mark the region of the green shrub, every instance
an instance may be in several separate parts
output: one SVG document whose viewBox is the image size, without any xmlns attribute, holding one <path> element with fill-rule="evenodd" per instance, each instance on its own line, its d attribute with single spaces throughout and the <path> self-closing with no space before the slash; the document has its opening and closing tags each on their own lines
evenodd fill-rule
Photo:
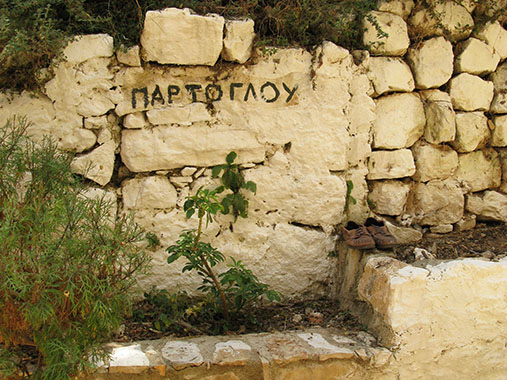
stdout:
<svg viewBox="0 0 507 380">
<path fill-rule="evenodd" d="M 134 275 L 147 269 L 148 257 L 138 246 L 144 235 L 128 216 L 113 220 L 110 204 L 103 199 L 89 199 L 84 194 L 84 185 L 80 179 L 72 174 L 70 167 L 71 157 L 58 152 L 55 144 L 48 139 L 39 144 L 31 143 L 23 134 L 28 124 L 22 119 L 12 119 L 0 131 L 0 253 L 0 346 L 0 377 L 25 378 L 51 380 L 69 378 L 88 369 L 93 359 L 104 358 L 105 354 L 101 345 L 121 325 L 123 315 L 129 308 L 128 290 L 135 284 Z M 27 347 L 31 347 L 38 358 L 33 369 L 26 365 L 24 358 Z"/>
<path fill-rule="evenodd" d="M 204 219 L 207 226 L 219 212 L 226 214 L 231 211 L 235 217 L 240 216 L 246 219 L 248 212 L 248 203 L 245 197 L 240 193 L 241 188 L 255 191 L 256 187 L 253 182 L 244 182 L 243 177 L 238 168 L 233 162 L 236 157 L 236 153 L 232 152 L 227 155 L 226 164 L 217 166 L 212 171 L 214 178 L 224 171 L 220 180 L 224 184 L 213 190 L 199 188 L 195 195 L 188 197 L 184 205 L 184 209 L 188 219 L 197 212 L 198 220 L 198 230 L 186 230 L 181 233 L 177 242 L 166 250 L 169 254 L 167 261 L 169 265 L 182 256 L 187 260 L 181 272 L 194 271 L 202 278 L 202 284 L 198 289 L 207 295 L 207 302 L 213 309 L 214 316 L 223 315 L 226 321 L 225 328 L 231 327 L 232 313 L 237 316 L 244 311 L 245 307 L 254 303 L 264 296 L 270 301 L 280 300 L 280 296 L 277 292 L 270 290 L 268 285 L 261 283 L 251 270 L 247 269 L 242 262 L 231 257 L 231 262 L 227 265 L 229 269 L 217 275 L 214 266 L 225 261 L 225 256 L 210 244 L 202 241 Z M 226 190 L 230 191 L 220 202 L 218 196 Z"/>
</svg>

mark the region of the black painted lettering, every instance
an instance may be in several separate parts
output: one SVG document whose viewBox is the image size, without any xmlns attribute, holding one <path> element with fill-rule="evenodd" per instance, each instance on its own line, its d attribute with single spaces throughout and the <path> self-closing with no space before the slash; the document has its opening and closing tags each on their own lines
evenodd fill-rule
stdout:
<svg viewBox="0 0 507 380">
<path fill-rule="evenodd" d="M 244 101 L 248 101 L 249 95 L 251 93 L 254 99 L 257 100 L 257 96 L 254 88 L 252 84 L 253 83 L 249 83 L 244 99 Z"/>
<path fill-rule="evenodd" d="M 172 103 L 172 97 L 175 96 L 179 95 L 180 91 L 180 87 L 175 85 L 169 85 L 168 88 L 168 98 L 167 102 L 168 104 Z"/>
<path fill-rule="evenodd" d="M 190 84 L 185 86 L 187 90 L 192 96 L 192 102 L 197 102 L 197 95 L 196 91 L 202 88 L 203 87 L 199 84 Z"/>
<path fill-rule="evenodd" d="M 207 84 L 205 91 L 206 99 L 208 102 L 211 101 L 218 101 L 222 99 L 223 93 L 222 89 L 220 85 L 210 84 L 208 86 Z"/>
<path fill-rule="evenodd" d="M 267 82 L 261 86 L 260 90 L 262 99 L 268 103 L 270 103 L 275 102 L 278 98 L 280 94 L 280 93 L 278 89 L 274 83 L 267 81 L 269 82 Z M 272 88 L 274 92 L 274 96 L 268 100 L 264 93 L 264 91 L 267 87 L 271 87 Z"/>
<path fill-rule="evenodd" d="M 163 105 L 165 102 L 164 98 L 160 89 L 158 85 L 157 84 L 151 96 L 151 105 L 154 106 L 154 104 L 156 101 Z"/>
<path fill-rule="evenodd" d="M 131 97 L 132 107 L 133 108 L 135 109 L 137 106 L 136 99 L 136 95 L 139 93 L 143 94 L 144 104 L 144 108 L 148 107 L 149 102 L 148 97 L 148 92 L 147 87 L 142 87 L 144 88 L 136 88 L 132 89 Z"/>
<path fill-rule="evenodd" d="M 295 85 L 292 90 L 284 83 L 283 84 L 283 88 L 285 89 L 289 96 L 287 97 L 286 102 L 287 103 L 291 100 L 295 93 L 298 88 L 298 85 Z"/>
<path fill-rule="evenodd" d="M 235 92 L 235 88 L 239 88 L 243 87 L 243 83 L 234 83 L 234 82 L 230 84 L 230 100 L 233 101 L 234 99 Z"/>
</svg>

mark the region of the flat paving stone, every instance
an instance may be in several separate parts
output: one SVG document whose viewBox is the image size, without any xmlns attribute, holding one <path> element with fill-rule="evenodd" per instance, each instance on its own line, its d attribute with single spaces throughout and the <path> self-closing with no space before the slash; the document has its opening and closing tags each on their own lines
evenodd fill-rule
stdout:
<svg viewBox="0 0 507 380">
<path fill-rule="evenodd" d="M 248 362 L 250 354 L 252 350 L 250 346 L 243 342 L 238 340 L 229 340 L 231 341 L 217 343 L 215 346 L 215 351 L 213 357 L 213 364 L 221 365 L 242 366 Z"/>
<path fill-rule="evenodd" d="M 283 365 L 288 364 L 292 362 L 309 359 L 309 355 L 302 345 L 298 343 L 293 339 L 286 335 L 282 336 L 278 336 L 274 335 L 266 338 L 265 343 L 267 349 L 272 358 L 274 363 L 279 365 Z"/>
<path fill-rule="evenodd" d="M 203 358 L 201 354 L 200 350 L 197 344 L 188 342 L 180 341 L 168 341 L 163 347 L 161 351 L 163 358 L 168 361 L 173 368 L 177 370 L 183 369 L 187 367 L 194 366 L 200 366 L 203 362 Z"/>
<path fill-rule="evenodd" d="M 324 361 L 330 359 L 347 359 L 353 357 L 354 352 L 348 348 L 344 347 L 338 347 L 329 343 L 323 336 L 317 333 L 303 333 L 298 335 L 298 337 L 305 341 L 311 346 L 316 349 L 318 353 L 318 357 L 320 361 Z"/>
</svg>

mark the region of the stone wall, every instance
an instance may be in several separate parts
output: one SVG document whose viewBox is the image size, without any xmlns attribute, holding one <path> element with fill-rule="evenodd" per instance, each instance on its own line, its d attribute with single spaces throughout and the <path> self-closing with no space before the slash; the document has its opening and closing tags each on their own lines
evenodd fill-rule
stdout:
<svg viewBox="0 0 507 380">
<path fill-rule="evenodd" d="M 427 9 L 415 7 L 412 0 L 382 1 L 378 12 L 372 13 L 388 36 L 380 39 L 374 26 L 365 21 L 364 43 L 370 50 L 350 52 L 327 41 L 310 53 L 302 49 L 253 49 L 254 27 L 252 20 L 226 20 L 218 16 L 198 16 L 187 10 L 170 9 L 148 12 L 140 46 L 114 53 L 112 37 L 105 35 L 80 36 L 68 44 L 53 76 L 40 93 L 0 93 L 0 123 L 13 114 L 26 114 L 33 123 L 30 132 L 36 139 L 48 133 L 57 139 L 62 149 L 77 153 L 72 166 L 111 197 L 117 197 L 120 211 L 135 211 L 137 223 L 160 238 L 162 246 L 153 251 L 153 274 L 143 280 L 144 287 L 155 286 L 193 290 L 200 280 L 180 272 L 182 262 L 167 266 L 165 248 L 174 242 L 182 229 L 196 227 L 196 219 L 186 220 L 182 207 L 186 196 L 203 185 L 213 186 L 209 168 L 224 161 L 227 152 L 236 151 L 246 179 L 257 182 L 257 195 L 251 196 L 249 218 L 232 224 L 232 217 L 221 218 L 207 230 L 207 239 L 226 254 L 243 260 L 260 278 L 288 297 L 325 294 L 329 287 L 332 262 L 327 256 L 339 238 L 334 228 L 349 219 L 361 222 L 370 214 L 389 219 L 395 225 L 442 232 L 470 227 L 476 218 L 507 222 L 507 62 L 507 33 L 498 22 L 481 26 L 472 34 L 473 18 L 481 9 L 474 9 L 473 2 L 435 4 L 441 19 L 436 24 Z M 346 207 L 347 181 L 354 183 L 352 195 L 358 202 Z M 415 230 L 409 235 L 412 240 L 421 235 Z"/>
</svg>

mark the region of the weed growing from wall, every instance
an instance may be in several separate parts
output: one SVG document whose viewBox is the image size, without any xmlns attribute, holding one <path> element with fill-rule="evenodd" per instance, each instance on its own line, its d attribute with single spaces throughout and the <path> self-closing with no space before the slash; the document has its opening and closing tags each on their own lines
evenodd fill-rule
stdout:
<svg viewBox="0 0 507 380">
<path fill-rule="evenodd" d="M 219 274 L 214 269 L 216 265 L 225 261 L 225 256 L 210 244 L 202 241 L 203 230 L 213 219 L 219 213 L 225 214 L 232 212 L 236 219 L 239 216 L 246 218 L 248 213 L 248 203 L 245 197 L 241 194 L 240 189 L 256 190 L 254 182 L 245 182 L 238 168 L 234 163 L 236 153 L 232 152 L 227 156 L 225 165 L 219 165 L 212 170 L 215 177 L 224 171 L 220 179 L 223 185 L 211 190 L 202 187 L 198 189 L 195 195 L 188 197 L 184 205 L 187 219 L 196 214 L 198 218 L 198 230 L 186 230 L 181 233 L 176 244 L 167 248 L 169 255 L 167 262 L 171 264 L 182 256 L 187 260 L 181 272 L 194 271 L 202 278 L 202 284 L 198 289 L 207 295 L 207 302 L 212 308 L 213 316 L 222 315 L 226 323 L 225 328 L 231 325 L 232 316 L 237 315 L 249 305 L 256 302 L 264 295 L 269 301 L 280 300 L 280 295 L 258 280 L 252 271 L 245 267 L 242 262 L 231 257 L 227 265 L 229 269 Z M 226 190 L 231 191 L 220 201 L 218 196 Z"/>
</svg>

